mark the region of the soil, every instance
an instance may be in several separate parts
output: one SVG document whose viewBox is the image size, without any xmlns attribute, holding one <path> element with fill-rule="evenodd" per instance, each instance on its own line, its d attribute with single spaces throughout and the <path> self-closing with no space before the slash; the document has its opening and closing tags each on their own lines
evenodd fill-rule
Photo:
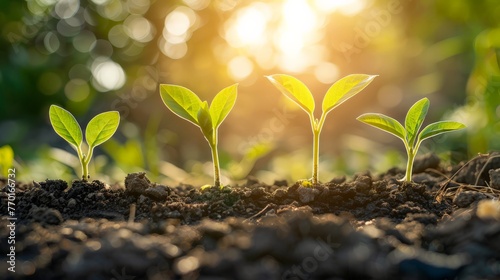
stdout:
<svg viewBox="0 0 500 280">
<path fill-rule="evenodd" d="M 0 228 L 0 270 L 2 279 L 286 279 L 500 279 L 500 205 L 499 201 L 500 153 L 491 153 L 451 167 L 443 167 L 436 155 L 426 155 L 415 162 L 413 183 L 399 182 L 405 171 L 396 168 L 375 176 L 366 171 L 348 179 L 341 177 L 311 188 L 282 181 L 267 185 L 251 177 L 245 184 L 201 190 L 191 185 L 167 186 L 152 182 L 142 173 L 129 174 L 122 185 L 109 186 L 102 182 L 49 180 L 16 185 L 15 226 L 15 273 L 8 271 L 10 246 L 7 241 L 10 234 L 7 206 L 7 179 L 0 179 L 2 200 Z"/>
</svg>

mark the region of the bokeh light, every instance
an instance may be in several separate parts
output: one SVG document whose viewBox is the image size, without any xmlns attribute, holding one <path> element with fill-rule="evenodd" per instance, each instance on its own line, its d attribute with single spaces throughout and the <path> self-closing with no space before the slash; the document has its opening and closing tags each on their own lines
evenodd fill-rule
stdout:
<svg viewBox="0 0 500 280">
<path fill-rule="evenodd" d="M 87 82 L 87 81 L 79 79 L 72 79 L 66 84 L 64 90 L 66 97 L 70 100 L 74 102 L 79 102 L 83 101 L 89 96 L 90 92 L 90 88 Z"/>
<path fill-rule="evenodd" d="M 322 62 L 317 65 L 314 70 L 314 74 L 317 80 L 322 83 L 325 84 L 333 84 L 339 78 L 340 70 L 335 64 L 328 62 Z"/>
<path fill-rule="evenodd" d="M 239 56 L 234 58 L 229 62 L 228 66 L 228 70 L 230 75 L 234 80 L 239 81 L 243 80 L 249 76 L 253 71 L 253 65 L 252 61 L 247 58 L 243 56 Z"/>
<path fill-rule="evenodd" d="M 155 32 L 153 25 L 145 18 L 141 16 L 131 15 L 124 22 L 124 29 L 127 35 L 131 38 L 139 42 L 145 43 L 150 41 L 153 39 Z"/>
<path fill-rule="evenodd" d="M 60 46 L 60 42 L 58 37 L 56 33 L 52 32 L 47 32 L 44 37 L 44 45 L 46 49 L 49 53 L 52 53 L 57 52 Z"/>
<path fill-rule="evenodd" d="M 163 54 L 172 59 L 179 59 L 185 56 L 188 50 L 187 42 L 191 36 L 192 28 L 196 24 L 197 18 L 196 13 L 191 8 L 184 6 L 179 6 L 171 12 L 165 17 L 163 32 L 162 31 L 163 36 L 160 40 L 158 45 Z"/>
<path fill-rule="evenodd" d="M 76 36 L 73 40 L 73 45 L 75 49 L 83 53 L 85 53 L 90 52 L 93 47 L 95 46 L 96 42 L 96 38 L 94 34 L 95 33 L 89 32 L 91 31 L 84 30 Z"/>
<path fill-rule="evenodd" d="M 251 5 L 238 11 L 235 16 L 226 23 L 226 33 L 225 35 L 230 45 L 236 48 L 263 44 L 268 40 L 266 32 L 268 22 L 271 12 L 268 6 L 259 2 Z"/>
<path fill-rule="evenodd" d="M 125 73 L 122 67 L 117 63 L 107 59 L 102 58 L 95 60 L 92 66 L 93 84 L 97 89 L 103 92 L 120 89 L 124 85 L 126 80 Z"/>
<path fill-rule="evenodd" d="M 61 19 L 68 19 L 74 16 L 79 9 L 80 7 L 80 1 L 78 0 L 61 0 L 57 1 L 55 6 L 54 9 L 55 14 Z"/>
</svg>

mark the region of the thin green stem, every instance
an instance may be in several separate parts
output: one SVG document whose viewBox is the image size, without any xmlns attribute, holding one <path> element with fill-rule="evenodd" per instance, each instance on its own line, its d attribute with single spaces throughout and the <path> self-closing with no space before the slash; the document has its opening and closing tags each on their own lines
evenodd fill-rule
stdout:
<svg viewBox="0 0 500 280">
<path fill-rule="evenodd" d="M 76 146 L 78 156 L 82 169 L 82 180 L 85 181 L 86 181 L 86 176 L 88 176 L 88 166 L 86 163 L 86 157 L 83 153 L 81 147 L 82 146 L 78 146 L 77 148 Z"/>
<path fill-rule="evenodd" d="M 209 141 L 209 146 L 210 144 L 212 154 L 214 169 L 214 186 L 216 187 L 220 187 L 220 173 L 219 160 L 217 146 L 217 133 L 214 129 L 213 140 L 214 141 Z"/>
<path fill-rule="evenodd" d="M 82 177 L 83 181 L 87 181 L 90 178 L 88 170 L 89 163 L 93 155 L 93 148 L 89 148 L 88 155 L 87 155 L 83 157 L 82 168 Z"/>
<path fill-rule="evenodd" d="M 417 140 L 417 142 L 413 148 L 412 148 L 405 142 L 404 141 L 407 152 L 408 158 L 406 172 L 405 176 L 401 181 L 411 182 L 412 180 L 412 176 L 414 161 L 420 146 L 423 140 L 420 140 L 420 136 Z"/>
<path fill-rule="evenodd" d="M 313 171 L 312 182 L 313 186 L 318 184 L 319 172 L 319 143 L 321 131 L 325 120 L 325 114 L 322 114 L 322 115 L 319 121 L 315 120 L 312 116 L 311 119 L 311 123 L 313 130 Z"/>
<path fill-rule="evenodd" d="M 315 185 L 318 183 L 318 179 L 319 153 L 319 143 L 320 131 L 316 130 L 313 130 L 313 171 L 312 184 Z"/>
<path fill-rule="evenodd" d="M 414 159 L 416 154 L 416 150 L 414 150 L 411 148 L 407 150 L 408 158 L 406 172 L 404 179 L 404 181 L 409 182 L 413 181 L 412 180 L 412 174 Z"/>
</svg>

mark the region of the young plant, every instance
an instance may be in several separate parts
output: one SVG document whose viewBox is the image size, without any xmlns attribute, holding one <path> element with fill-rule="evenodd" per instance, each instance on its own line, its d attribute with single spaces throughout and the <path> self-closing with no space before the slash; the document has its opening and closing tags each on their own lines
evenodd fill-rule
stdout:
<svg viewBox="0 0 500 280">
<path fill-rule="evenodd" d="M 423 98 L 415 103 L 408 111 L 405 120 L 405 127 L 396 120 L 392 118 L 382 114 L 369 113 L 359 116 L 357 120 L 392 134 L 401 139 L 405 146 L 408 157 L 405 177 L 400 180 L 402 181 L 411 182 L 412 171 L 414 159 L 423 140 L 427 139 L 440 134 L 465 128 L 465 125 L 461 123 L 452 121 L 442 121 L 429 124 L 418 133 L 427 114 L 430 102 L 427 98 Z"/>
<path fill-rule="evenodd" d="M 311 182 L 314 185 L 318 184 L 319 147 L 320 134 L 324 124 L 327 114 L 341 104 L 361 91 L 372 82 L 376 75 L 355 74 L 349 75 L 335 82 L 327 91 L 322 104 L 322 113 L 320 119 L 315 118 L 314 114 L 315 104 L 313 97 L 307 86 L 297 79 L 291 76 L 282 74 L 266 76 L 284 95 L 302 108 L 309 116 L 313 134 L 313 174 Z"/>
<path fill-rule="evenodd" d="M 82 131 L 80 126 L 72 114 L 68 111 L 56 105 L 51 105 L 49 112 L 49 118 L 55 132 L 76 149 L 82 168 L 82 180 L 87 181 L 90 177 L 88 171 L 88 166 L 93 154 L 94 148 L 99 145 L 110 139 L 117 129 L 120 121 L 120 114 L 116 111 L 110 111 L 99 114 L 92 119 L 91 119 L 86 128 L 85 135 L 87 146 L 87 154 L 84 153 L 82 149 L 82 144 L 83 140 Z"/>
<path fill-rule="evenodd" d="M 8 170 L 13 167 L 14 159 L 14 154 L 13 150 L 10 145 L 7 145 L 0 147 L 0 176 L 5 176 L 3 177 L 8 178 L 8 174 L 9 174 Z"/>
<path fill-rule="evenodd" d="M 180 117 L 194 124 L 200 128 L 211 149 L 214 168 L 214 186 L 220 187 L 220 173 L 218 153 L 217 149 L 218 137 L 218 128 L 227 116 L 233 107 L 237 97 L 237 84 L 232 85 L 221 90 L 214 98 L 210 106 L 207 101 L 201 101 L 199 97 L 193 92 L 185 87 L 167 84 L 160 84 L 160 94 L 163 101 L 167 108 Z"/>
</svg>

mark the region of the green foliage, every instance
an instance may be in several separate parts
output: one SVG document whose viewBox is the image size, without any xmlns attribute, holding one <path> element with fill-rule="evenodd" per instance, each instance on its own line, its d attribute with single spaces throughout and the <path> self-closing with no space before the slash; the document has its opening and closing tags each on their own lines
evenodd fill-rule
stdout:
<svg viewBox="0 0 500 280">
<path fill-rule="evenodd" d="M 242 160 L 237 161 L 230 158 L 226 160 L 227 169 L 229 175 L 232 179 L 237 180 L 245 179 L 249 174 L 254 167 L 257 161 L 267 155 L 276 148 L 274 146 L 272 143 L 264 142 L 259 142 L 252 145 L 245 150 L 241 159 Z"/>
<path fill-rule="evenodd" d="M 312 185 L 318 184 L 319 147 L 319 139 L 327 114 L 341 104 L 361 91 L 372 82 L 376 75 L 356 74 L 349 75 L 340 79 L 329 88 L 323 100 L 322 107 L 322 113 L 320 119 L 315 118 L 314 114 L 315 104 L 313 97 L 307 86 L 297 79 L 291 76 L 283 74 L 276 74 L 267 77 L 284 95 L 302 108 L 309 116 L 314 139 L 313 146 L 313 170 Z M 302 184 L 305 186 L 308 184 Z"/>
<path fill-rule="evenodd" d="M 9 145 L 5 145 L 5 146 L 0 147 L 0 176 L 7 178 L 9 173 L 8 169 L 12 168 L 14 161 L 14 154 L 13 150 Z"/>
<path fill-rule="evenodd" d="M 461 123 L 452 121 L 442 121 L 429 124 L 418 133 L 427 114 L 430 102 L 427 98 L 423 98 L 415 103 L 409 110 L 406 116 L 404 128 L 397 120 L 382 114 L 369 113 L 361 115 L 357 119 L 362 122 L 392 134 L 396 136 L 402 140 L 406 149 L 408 157 L 406 173 L 402 181 L 410 182 L 411 178 L 414 159 L 423 140 L 427 139 L 440 134 L 465 128 L 465 125 Z"/>
<path fill-rule="evenodd" d="M 167 108 L 180 117 L 198 126 L 211 147 L 214 167 L 214 186 L 220 187 L 220 171 L 217 147 L 218 139 L 218 128 L 232 109 L 236 101 L 237 95 L 237 84 L 232 85 L 221 90 L 214 98 L 209 107 L 207 100 L 202 102 L 198 96 L 190 90 L 181 86 L 166 84 L 160 84 L 160 94 L 163 101 Z"/>
<path fill-rule="evenodd" d="M 82 178 L 85 182 L 90 177 L 88 173 L 88 165 L 92 157 L 94 148 L 99 145 L 110 139 L 117 129 L 120 121 L 120 114 L 116 111 L 104 112 L 91 119 L 86 128 L 85 136 L 88 150 L 87 154 L 82 153 L 82 144 L 83 140 L 82 131 L 80 126 L 72 114 L 68 111 L 56 105 L 51 105 L 49 112 L 50 121 L 56 133 L 69 143 L 76 149 L 82 168 Z"/>
<path fill-rule="evenodd" d="M 500 42 L 499 38 L 500 30 L 499 25 L 500 19 L 498 16 L 496 26 L 482 31 L 471 45 L 474 45 L 475 65 L 471 66 L 472 70 L 467 83 L 467 99 L 464 106 L 456 110 L 454 114 L 468 124 L 467 146 L 469 156 L 494 150 L 500 149 L 500 142 L 498 138 L 500 134 L 500 111 L 499 107 L 500 101 Z"/>
</svg>

